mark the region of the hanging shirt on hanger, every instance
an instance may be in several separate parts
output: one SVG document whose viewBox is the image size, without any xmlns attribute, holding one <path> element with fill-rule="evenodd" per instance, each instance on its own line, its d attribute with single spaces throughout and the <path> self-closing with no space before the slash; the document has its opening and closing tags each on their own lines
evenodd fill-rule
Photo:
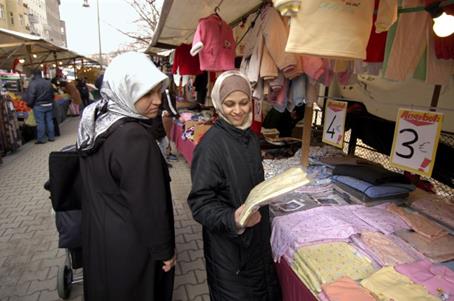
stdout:
<svg viewBox="0 0 454 301">
<path fill-rule="evenodd" d="M 193 45 L 190 53 L 194 56 L 199 54 L 200 60 L 200 69 L 210 71 L 222 71 L 234 69 L 235 50 L 236 46 L 232 30 L 228 24 L 220 18 L 216 13 L 205 18 L 200 19 L 193 39 Z"/>
<path fill-rule="evenodd" d="M 286 52 L 302 53 L 335 58 L 355 58 L 366 59 L 366 49 L 372 25 L 372 18 L 374 10 L 374 1 L 353 1 L 331 0 L 322 2 L 314 0 L 307 0 L 302 3 L 301 8 L 296 16 L 292 18 L 290 25 L 290 32 L 286 47 Z M 377 17 L 377 31 L 381 32 L 388 29 L 397 16 L 397 0 L 383 0 L 384 4 L 380 4 Z"/>
<path fill-rule="evenodd" d="M 191 44 L 182 44 L 175 49 L 174 61 L 172 68 L 172 73 L 177 74 L 184 75 L 197 75 L 201 73 L 199 65 L 199 55 L 191 56 L 190 54 Z"/>
</svg>

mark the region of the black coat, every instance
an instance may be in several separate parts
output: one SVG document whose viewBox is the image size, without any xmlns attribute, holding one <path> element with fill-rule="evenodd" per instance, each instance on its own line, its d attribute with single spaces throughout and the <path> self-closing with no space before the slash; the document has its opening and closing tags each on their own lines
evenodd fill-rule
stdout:
<svg viewBox="0 0 454 301">
<path fill-rule="evenodd" d="M 90 301 L 116 300 L 120 301 L 133 300 L 154 300 L 158 301 L 171 300 L 174 268 L 169 274 L 162 271 L 163 260 L 171 259 L 175 250 L 173 210 L 171 199 L 168 169 L 148 125 L 133 120 L 115 127 L 95 153 L 81 158 L 80 163 L 85 195 L 82 202 L 82 230 L 85 300 Z"/>
<path fill-rule="evenodd" d="M 214 126 L 208 131 L 196 149 L 191 168 L 192 188 L 188 201 L 195 220 L 202 224 L 203 230 L 204 249 L 210 297 L 212 301 L 221 300 L 280 300 L 280 290 L 272 259 L 270 240 L 271 231 L 268 207 L 262 207 L 260 211 L 262 218 L 260 223 L 253 227 L 247 228 L 243 234 L 237 235 L 234 219 L 234 212 L 246 199 L 251 189 L 265 178 L 261 161 L 258 138 L 249 130 L 240 130 L 222 120 L 218 120 Z"/>
<path fill-rule="evenodd" d="M 42 78 L 41 75 L 34 75 L 34 79 L 30 83 L 24 97 L 26 101 L 28 106 L 32 108 L 36 105 L 39 105 L 53 103 L 54 92 L 52 84 L 50 81 Z"/>
</svg>

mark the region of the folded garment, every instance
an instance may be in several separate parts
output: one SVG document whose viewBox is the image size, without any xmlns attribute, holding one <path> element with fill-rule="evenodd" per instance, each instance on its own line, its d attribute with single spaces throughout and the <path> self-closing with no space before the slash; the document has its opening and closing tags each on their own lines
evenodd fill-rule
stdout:
<svg viewBox="0 0 454 301">
<path fill-rule="evenodd" d="M 401 238 L 408 243 L 418 251 L 426 256 L 434 262 L 442 262 L 452 260 L 454 259 L 454 237 L 451 235 L 449 235 L 433 240 L 428 239 L 418 233 L 411 231 L 402 230 L 397 232 L 396 231 L 396 235 Z"/>
<path fill-rule="evenodd" d="M 340 164 L 335 167 L 333 171 L 333 175 L 349 176 L 372 184 L 398 183 L 409 184 L 409 180 L 402 174 L 396 173 L 388 170 L 378 165 L 360 165 Z"/>
<path fill-rule="evenodd" d="M 386 266 L 390 265 L 393 266 L 397 264 L 413 262 L 417 259 L 403 249 L 394 241 L 392 235 L 386 236 L 380 233 L 376 232 L 365 231 L 361 233 L 360 241 L 361 239 L 362 243 L 362 247 L 366 249 L 366 253 L 371 255 L 381 266 Z"/>
<path fill-rule="evenodd" d="M 421 260 L 416 262 L 398 265 L 395 268 L 396 271 L 408 277 L 413 281 L 424 286 L 431 294 L 440 298 L 440 300 L 450 301 L 454 301 L 454 272 L 445 266 L 432 264 L 429 260 Z"/>
<path fill-rule="evenodd" d="M 361 285 L 370 291 L 380 300 L 387 301 L 391 300 L 398 301 L 439 301 L 441 300 L 431 295 L 430 295 L 426 288 L 419 284 L 415 284 L 406 276 L 395 271 L 393 267 L 384 267 L 369 277 L 361 281 Z"/>
<path fill-rule="evenodd" d="M 350 278 L 344 276 L 331 283 L 322 285 L 322 289 L 324 294 L 328 300 L 337 301 L 350 301 L 354 300 L 361 301 L 374 301 L 376 300 L 371 294 L 368 290 L 360 286 L 357 282 Z"/>
<path fill-rule="evenodd" d="M 433 194 L 432 197 L 424 199 L 419 199 L 412 203 L 411 207 L 428 216 L 436 220 L 438 220 L 442 223 L 454 229 L 454 204 L 437 198 Z"/>
<path fill-rule="evenodd" d="M 376 229 L 380 231 L 385 234 L 393 233 L 399 230 L 406 229 L 410 229 L 410 227 L 398 216 L 390 212 L 384 208 L 379 207 L 375 206 L 376 207 L 365 207 L 357 209 L 353 213 L 362 220 Z"/>
<path fill-rule="evenodd" d="M 347 176 L 334 175 L 332 180 L 342 188 L 347 188 L 349 192 L 353 192 L 354 196 L 358 197 L 361 200 L 367 202 L 372 200 L 387 199 L 389 200 L 394 199 L 400 199 L 408 197 L 409 192 L 410 192 L 416 188 L 410 184 L 390 183 L 375 185 L 370 183 L 362 180 Z"/>
<path fill-rule="evenodd" d="M 300 278 L 312 291 L 321 292 L 321 285 L 332 282 L 343 276 L 347 276 L 355 280 L 363 279 L 372 274 L 375 270 L 370 260 L 365 256 L 360 253 L 352 246 L 344 242 L 332 242 L 302 247 L 295 254 L 292 264 L 292 268 Z"/>
<path fill-rule="evenodd" d="M 399 216 L 415 231 L 429 239 L 436 239 L 448 235 L 448 232 L 439 225 L 433 222 L 426 217 L 418 213 L 402 207 L 400 207 L 394 204 L 387 205 L 387 210 Z"/>
<path fill-rule="evenodd" d="M 273 220 L 273 229 L 271 239 L 271 244 L 275 260 L 277 260 L 289 251 L 290 256 L 302 246 L 322 241 L 347 241 L 351 235 L 367 230 L 374 231 L 374 228 L 363 221 L 353 214 L 353 211 L 363 206 L 357 205 L 346 205 L 344 206 L 324 206 L 310 209 L 289 214 L 285 216 L 275 217 Z"/>
</svg>

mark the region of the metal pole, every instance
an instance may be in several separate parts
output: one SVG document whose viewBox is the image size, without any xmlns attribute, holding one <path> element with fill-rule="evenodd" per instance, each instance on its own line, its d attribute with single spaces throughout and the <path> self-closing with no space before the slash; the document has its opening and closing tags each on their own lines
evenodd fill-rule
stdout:
<svg viewBox="0 0 454 301">
<path fill-rule="evenodd" d="M 99 61 L 101 65 L 101 69 L 102 67 L 103 61 L 102 57 L 101 40 L 100 22 L 99 5 L 99 0 L 96 1 L 97 5 L 97 19 L 98 31 L 98 35 L 99 53 Z"/>
</svg>

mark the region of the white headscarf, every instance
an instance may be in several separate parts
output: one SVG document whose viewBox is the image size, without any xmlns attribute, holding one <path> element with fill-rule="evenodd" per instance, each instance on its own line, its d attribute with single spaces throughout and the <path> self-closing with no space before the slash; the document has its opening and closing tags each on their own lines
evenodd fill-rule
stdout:
<svg viewBox="0 0 454 301">
<path fill-rule="evenodd" d="M 99 101 L 90 105 L 85 108 L 79 125 L 79 131 L 77 141 L 78 150 L 87 151 L 93 148 L 97 137 L 105 132 L 117 121 L 123 118 L 130 117 L 140 119 L 149 119 L 138 113 L 134 105 L 138 100 L 152 89 L 162 82 L 164 82 L 163 90 L 168 83 L 168 77 L 157 68 L 145 53 L 129 52 L 120 55 L 114 58 L 106 70 L 104 76 L 101 91 L 102 99 Z"/>
<path fill-rule="evenodd" d="M 236 70 L 231 70 L 222 73 L 216 80 L 212 90 L 211 95 L 212 101 L 218 115 L 223 119 L 230 124 L 232 123 L 228 119 L 224 114 L 222 106 L 223 99 L 221 99 L 220 91 L 222 86 L 225 79 L 231 76 L 238 76 L 242 78 L 246 81 L 249 88 L 252 91 L 249 81 L 240 71 Z M 242 126 L 236 128 L 244 130 L 251 126 L 253 117 L 252 108 L 245 122 Z M 252 96 L 252 93 L 248 94 Z"/>
</svg>

